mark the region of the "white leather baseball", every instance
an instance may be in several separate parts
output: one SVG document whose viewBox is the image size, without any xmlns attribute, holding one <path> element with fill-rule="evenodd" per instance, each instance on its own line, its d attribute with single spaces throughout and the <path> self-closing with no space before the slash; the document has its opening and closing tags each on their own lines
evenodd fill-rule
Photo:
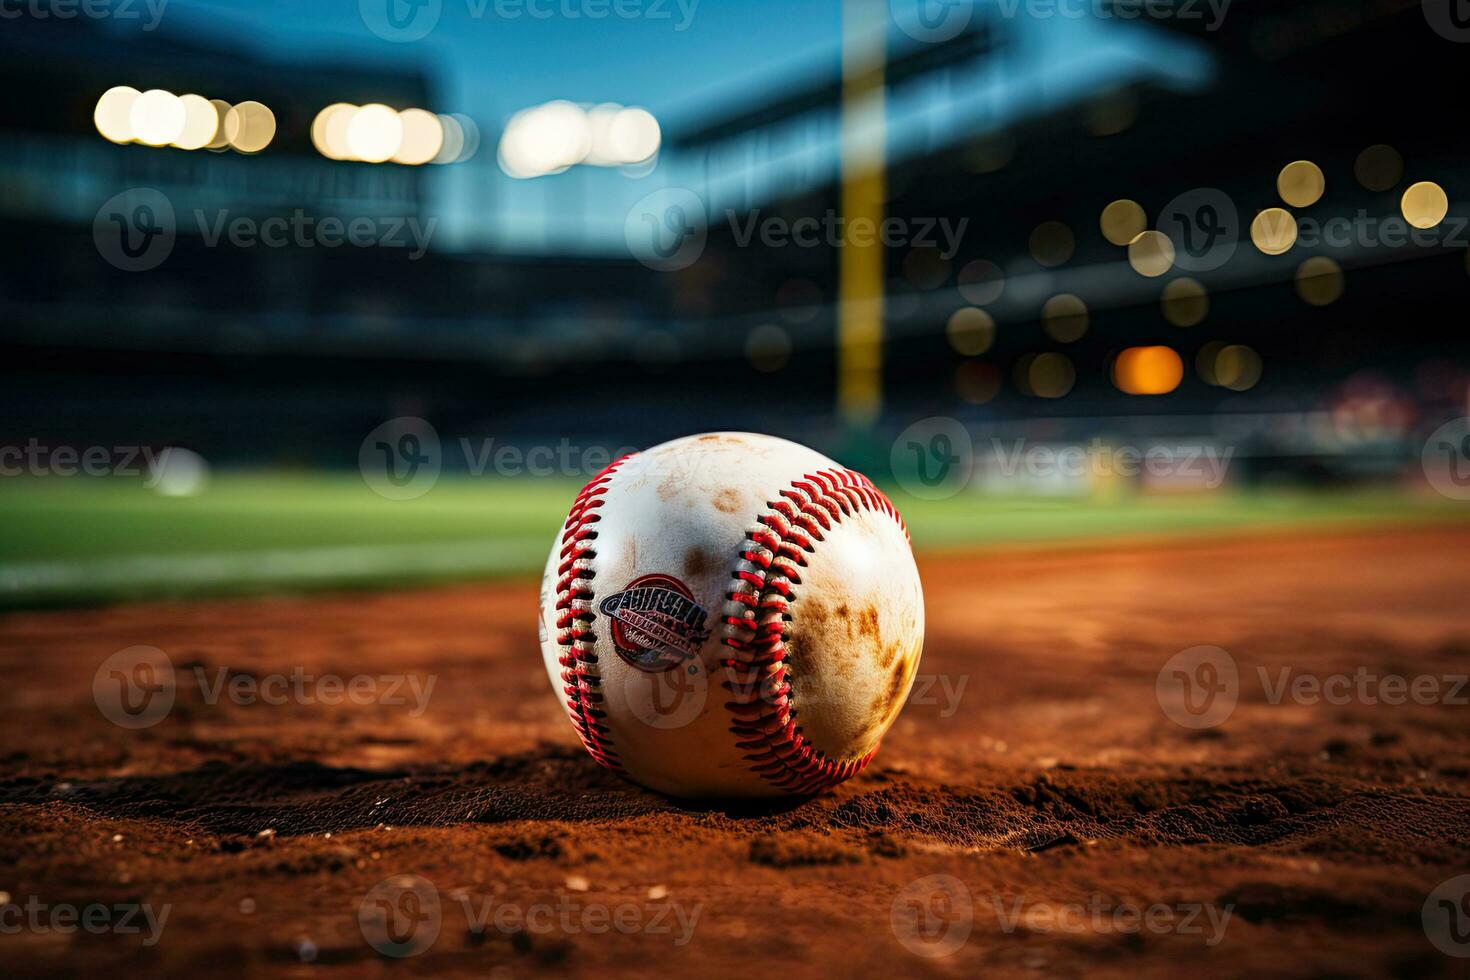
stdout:
<svg viewBox="0 0 1470 980">
<path fill-rule="evenodd" d="M 689 436 L 622 458 L 603 471 L 579 495 L 549 554 L 541 592 L 541 643 L 548 676 L 587 749 L 600 762 L 657 791 L 683 797 L 768 796 L 819 792 L 864 768 L 905 702 L 920 660 L 924 622 L 921 585 L 903 523 L 890 502 L 864 477 L 803 446 L 748 432 Z"/>
</svg>

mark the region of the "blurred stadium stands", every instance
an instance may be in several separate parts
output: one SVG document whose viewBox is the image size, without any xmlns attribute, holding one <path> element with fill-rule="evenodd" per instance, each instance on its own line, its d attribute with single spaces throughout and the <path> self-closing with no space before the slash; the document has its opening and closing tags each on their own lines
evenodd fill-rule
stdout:
<svg viewBox="0 0 1470 980">
<path fill-rule="evenodd" d="M 361 436 L 389 416 L 424 415 L 444 433 L 648 443 L 700 428 L 754 428 L 885 459 L 884 438 L 925 415 L 951 415 L 981 430 L 1084 441 L 1095 436 L 1227 438 L 1243 447 L 1247 473 L 1327 479 L 1398 472 L 1439 422 L 1465 413 L 1468 345 L 1455 313 L 1466 290 L 1467 173 L 1449 117 L 1470 63 L 1428 30 L 1419 3 L 1235 2 L 1216 31 L 1202 21 L 1006 17 L 984 3 L 959 35 L 930 43 L 886 21 L 887 212 L 911 230 L 966 222 L 955 249 L 899 246 L 886 251 L 884 414 L 874 432 L 855 442 L 834 413 L 838 248 L 741 244 L 742 221 L 820 217 L 840 209 L 840 34 L 787 51 L 778 19 L 751 23 L 770 36 L 771 59 L 723 79 L 669 78 L 658 164 L 641 177 L 584 168 L 522 182 L 501 174 L 493 147 L 515 106 L 495 93 L 472 105 L 431 56 L 279 58 L 190 29 L 197 20 L 166 18 L 156 32 L 119 32 L 85 19 L 9 19 L 0 32 L 0 76 L 13 96 L 0 129 L 0 212 L 8 228 L 0 287 L 0 442 L 183 444 L 218 463 L 352 466 Z M 103 141 L 90 121 L 99 94 L 119 83 L 265 102 L 276 114 L 278 138 L 258 156 L 158 150 Z M 332 162 L 311 147 L 313 115 L 335 100 L 466 112 L 484 133 L 479 154 L 450 168 Z M 1138 201 L 1154 228 L 1168 204 L 1204 187 L 1222 191 L 1239 216 L 1222 243 L 1241 238 L 1228 262 L 1145 277 L 1098 227 L 1110 201 Z M 444 222 L 421 259 L 400 248 L 211 246 L 185 217 L 200 209 L 237 215 L 371 216 Z M 181 217 L 174 253 L 146 275 L 115 269 L 100 256 L 89 231 L 100 204 L 137 185 L 163 190 Z M 630 256 L 623 232 L 630 207 L 659 187 L 691 188 L 711 211 L 704 255 L 686 269 L 657 273 Z M 1267 255 L 1251 245 L 1249 224 L 1260 209 L 1281 206 L 1275 181 L 1285 164 L 1306 158 L 1326 174 L 1326 196 L 1297 216 L 1359 218 L 1349 244 Z M 1434 245 L 1367 243 L 1358 226 L 1397 214 L 1405 186 L 1432 179 L 1452 202 Z M 1179 387 L 1159 398 L 1127 395 L 1112 380 L 1118 352 L 1143 344 L 1174 348 L 1186 369 Z M 1212 359 L 1228 344 L 1259 354 L 1260 379 L 1237 390 L 1210 383 Z M 1341 299 L 1307 303 L 1297 281 L 1305 257 L 1330 254 L 1340 269 Z M 1208 315 L 1188 328 L 1170 322 L 1162 291 L 1183 273 L 1208 296 Z M 945 327 L 959 308 L 983 305 L 995 328 L 984 349 L 962 354 Z M 1361 153 L 1378 143 L 1394 147 L 1405 168 L 1387 188 L 1369 191 L 1354 174 Z M 1029 367 L 1042 352 L 1060 355 L 1076 381 L 1039 391 Z M 1048 299 L 1079 296 L 1086 318 L 1044 323 Z M 669 32 L 668 46 L 718 42 Z"/>
</svg>

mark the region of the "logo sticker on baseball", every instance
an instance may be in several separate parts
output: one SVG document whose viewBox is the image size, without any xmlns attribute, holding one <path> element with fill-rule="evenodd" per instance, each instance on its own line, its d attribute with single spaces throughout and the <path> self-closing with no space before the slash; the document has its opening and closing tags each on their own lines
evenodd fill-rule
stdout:
<svg viewBox="0 0 1470 980">
<path fill-rule="evenodd" d="M 614 646 L 625 661 L 638 669 L 652 674 L 669 670 L 694 657 L 710 634 L 706 626 L 707 612 L 695 600 L 689 589 L 676 578 L 660 574 L 649 574 L 630 582 L 623 590 L 604 598 L 599 607 L 602 614 L 610 618 Z"/>
</svg>

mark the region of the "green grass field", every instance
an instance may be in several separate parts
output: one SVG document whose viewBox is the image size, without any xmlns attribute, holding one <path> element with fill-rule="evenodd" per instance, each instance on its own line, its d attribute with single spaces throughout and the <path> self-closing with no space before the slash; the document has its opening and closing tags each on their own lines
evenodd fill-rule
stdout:
<svg viewBox="0 0 1470 980">
<path fill-rule="evenodd" d="M 444 478 L 421 499 L 398 502 L 378 497 L 354 473 L 306 475 L 217 472 L 203 493 L 190 497 L 162 497 L 136 480 L 117 478 L 0 479 L 0 606 L 17 607 L 320 588 L 363 588 L 534 574 L 540 570 L 554 533 L 579 485 L 576 480 Z M 1322 493 L 1277 490 L 1094 499 L 1003 498 L 965 494 L 941 501 L 925 501 L 894 493 L 919 549 L 970 549 L 1006 543 L 1049 542 L 1349 524 L 1365 525 L 1466 519 L 1470 509 L 1443 499 L 1382 490 Z"/>
</svg>

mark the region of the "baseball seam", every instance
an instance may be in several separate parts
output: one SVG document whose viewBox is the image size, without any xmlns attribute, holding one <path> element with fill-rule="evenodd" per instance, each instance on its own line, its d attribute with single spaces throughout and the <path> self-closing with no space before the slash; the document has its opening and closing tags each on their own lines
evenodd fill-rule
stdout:
<svg viewBox="0 0 1470 980">
<path fill-rule="evenodd" d="M 908 535 L 907 528 L 891 501 L 863 475 L 843 468 L 807 474 L 781 491 L 747 533 L 726 605 L 724 645 L 734 653 L 721 661 L 729 676 L 722 686 L 732 697 L 725 705 L 734 719 L 730 729 L 752 770 L 782 790 L 797 794 L 818 793 L 862 771 L 877 752 L 877 745 L 863 757 L 844 761 L 830 758 L 807 739 L 798 725 L 786 659 L 790 612 L 807 558 L 830 530 L 860 509 L 886 514 Z"/>
<path fill-rule="evenodd" d="M 601 471 L 578 493 L 563 528 L 557 566 L 557 641 L 563 652 L 558 657 L 565 696 L 572 722 L 586 750 L 599 764 L 618 772 L 623 772 L 607 723 L 594 631 L 595 611 L 592 562 L 596 557 L 597 522 L 615 471 L 636 453 L 618 458 Z"/>
</svg>

